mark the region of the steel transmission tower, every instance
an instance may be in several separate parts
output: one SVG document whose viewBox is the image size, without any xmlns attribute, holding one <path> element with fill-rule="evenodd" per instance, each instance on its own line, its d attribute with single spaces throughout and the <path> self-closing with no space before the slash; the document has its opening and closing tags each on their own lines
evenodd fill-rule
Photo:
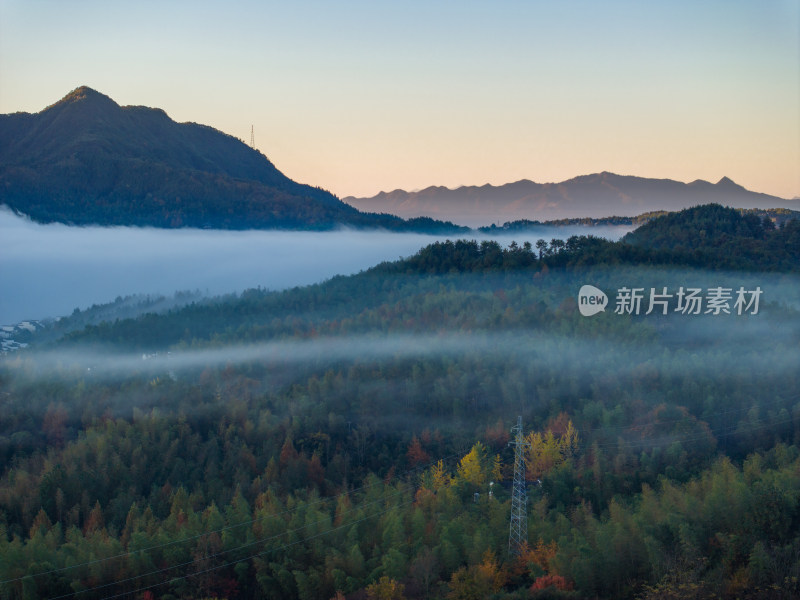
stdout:
<svg viewBox="0 0 800 600">
<path fill-rule="evenodd" d="M 513 556 L 519 554 L 522 548 L 527 542 L 527 500 L 525 474 L 524 449 L 530 445 L 524 438 L 522 422 L 522 417 L 518 416 L 517 425 L 511 430 L 515 435 L 513 441 L 508 444 L 515 447 L 514 473 L 509 536 L 509 554 Z"/>
<path fill-rule="evenodd" d="M 254 127 L 255 126 L 251 125 L 251 131 L 250 144 L 251 148 L 255 149 L 254 138 Z"/>
</svg>

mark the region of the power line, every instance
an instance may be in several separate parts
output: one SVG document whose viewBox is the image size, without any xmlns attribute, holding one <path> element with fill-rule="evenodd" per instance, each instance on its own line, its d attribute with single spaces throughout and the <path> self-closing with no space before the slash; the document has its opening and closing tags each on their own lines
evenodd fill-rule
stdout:
<svg viewBox="0 0 800 600">
<path fill-rule="evenodd" d="M 754 408 L 754 404 L 737 408 L 733 408 L 721 411 L 715 411 L 704 417 L 694 415 L 690 412 L 682 418 L 663 420 L 658 422 L 659 425 L 665 425 L 679 423 L 685 421 L 687 416 L 693 417 L 699 421 L 707 422 L 713 417 L 723 417 L 734 414 L 748 412 Z M 762 401 L 757 403 L 757 408 L 764 408 L 768 407 L 800 400 L 800 393 L 795 395 L 781 398 L 776 398 L 771 401 Z M 600 432 L 607 433 L 618 431 L 628 432 L 632 429 L 632 425 L 624 426 L 625 425 L 612 427 L 606 426 L 590 428 L 584 428 L 580 431 L 587 433 Z M 781 406 L 782 409 L 789 410 L 794 407 Z"/>
<path fill-rule="evenodd" d="M 413 502 L 413 499 L 388 508 L 350 523 L 340 525 L 329 530 L 315 534 L 294 542 L 289 543 L 279 547 L 262 551 L 244 558 L 213 567 L 194 573 L 184 575 L 131 591 L 124 592 L 114 595 L 105 597 L 103 600 L 110 600 L 131 594 L 136 594 L 165 584 L 200 575 L 216 570 L 234 565 L 257 557 L 272 552 L 284 550 L 290 547 L 333 532 L 343 528 L 357 524 L 374 517 L 382 515 L 390 511 L 407 505 Z"/>
<path fill-rule="evenodd" d="M 622 433 L 633 433 L 639 429 L 631 425 L 626 426 L 582 428 L 576 429 L 581 435 L 581 444 L 584 449 L 590 448 L 596 444 L 598 448 L 625 447 L 651 447 L 664 445 L 677 441 L 695 441 L 707 438 L 704 433 L 691 438 L 687 437 L 681 438 L 675 435 L 649 436 L 640 440 L 626 441 L 616 441 L 588 444 L 585 439 L 590 435 L 597 433 L 605 434 Z M 739 413 L 747 413 L 755 407 L 764 408 L 779 405 L 781 410 L 791 411 L 795 408 L 786 404 L 800 400 L 800 393 L 766 402 L 760 402 L 756 405 L 746 406 L 738 408 L 714 412 L 702 419 L 689 412 L 681 418 L 658 421 L 657 425 L 666 425 L 682 423 L 691 418 L 697 419 L 694 424 L 707 424 L 712 417 L 725 417 Z M 795 419 L 790 413 L 789 417 L 781 420 L 772 420 L 767 423 L 741 430 L 738 423 L 714 429 L 709 427 L 708 432 L 716 438 L 721 438 L 763 429 L 772 426 L 791 422 Z"/>
<path fill-rule="evenodd" d="M 199 539 L 203 537 L 253 524 L 266 519 L 292 513 L 300 507 L 292 509 L 288 509 L 278 513 L 274 513 L 223 527 L 215 530 L 205 532 L 189 537 L 122 553 L 112 556 L 40 572 L 33 574 L 29 574 L 6 580 L 0 581 L 0 585 L 14 583 L 28 577 L 35 578 L 55 574 L 82 567 L 94 565 L 112 560 L 119 559 Z M 457 451 L 434 461 L 408 469 L 399 474 L 398 478 L 421 472 L 435 464 L 440 460 L 448 462 L 461 456 L 462 448 Z M 355 489 L 345 491 L 335 496 L 326 496 L 304 506 L 309 507 L 328 501 L 337 500 L 345 496 L 369 489 L 381 482 L 367 483 Z"/>
<path fill-rule="evenodd" d="M 719 439 L 761 430 L 766 428 L 793 422 L 797 418 L 790 414 L 786 418 L 776 419 L 743 429 L 739 429 L 739 424 L 729 425 L 715 429 L 709 428 L 706 433 L 685 436 L 667 435 L 656 437 L 649 437 L 638 440 L 627 441 L 621 440 L 596 444 L 598 448 L 610 448 L 614 447 L 623 448 L 651 448 L 669 445 L 676 441 L 683 442 L 688 442 L 708 439 L 708 435 L 712 435 L 715 439 Z M 584 448 L 590 448 L 595 445 L 584 444 Z M 588 432 L 601 431 L 603 429 L 593 429 Z"/>
<path fill-rule="evenodd" d="M 327 521 L 327 514 L 326 517 L 315 522 L 303 525 L 292 530 L 289 530 L 235 547 L 198 558 L 193 560 L 163 568 L 117 581 L 96 586 L 82 591 L 81 593 L 100 590 L 111 586 L 129 582 L 146 577 L 163 573 L 175 569 L 191 565 L 202 561 L 209 560 L 236 551 L 273 540 L 302 530 Z M 405 484 L 400 490 L 360 506 L 354 506 L 343 514 L 355 511 L 374 504 L 384 502 L 388 499 L 402 494 L 413 488 L 413 484 Z M 49 598 L 51 600 L 60 600 L 74 595 L 75 591 L 71 593 Z M 241 559 L 233 562 L 240 562 L 247 559 Z"/>
<path fill-rule="evenodd" d="M 617 447 L 622 448 L 634 448 L 657 447 L 668 445 L 675 442 L 688 442 L 705 439 L 711 434 L 718 438 L 733 436 L 761 430 L 794 421 L 795 417 L 790 414 L 788 417 L 761 423 L 743 430 L 739 428 L 738 424 L 709 430 L 699 435 L 650 437 L 642 440 L 626 442 L 626 441 L 609 442 L 596 445 L 601 448 Z M 252 524 L 270 518 L 294 512 L 302 507 L 297 507 L 263 516 L 185 538 L 132 551 L 123 553 L 113 556 L 41 572 L 35 574 L 22 576 L 0 582 L 0 585 L 14 583 L 28 577 L 34 578 L 66 571 L 84 566 L 88 566 L 111 560 L 123 558 L 173 545 L 187 542 L 217 533 Z M 243 549 L 258 543 L 263 542 L 273 538 L 267 538 L 192 561 L 134 577 L 121 581 L 123 582 L 137 579 L 184 566 L 203 560 L 207 560 L 223 554 Z M 375 482 L 366 484 L 352 490 L 348 490 L 337 495 L 321 498 L 303 506 L 311 507 L 324 502 L 337 499 L 350 494 L 370 488 L 379 484 Z M 398 477 L 423 471 L 439 461 L 432 461 L 428 463 L 400 473 Z M 791 397 L 777 399 L 769 403 L 759 403 L 759 406 L 769 406 L 775 404 L 784 404 L 800 398 L 800 396 L 789 396 Z M 753 406 L 716 412 L 712 415 L 721 416 L 749 411 Z M 438 460 L 449 461 L 460 456 L 460 450 Z M 582 430 L 586 433 L 607 431 L 606 427 Z M 664 421 L 663 424 L 680 422 L 685 419 L 676 419 L 671 421 Z M 517 426 L 521 433 L 521 417 L 519 416 Z M 527 525 L 526 519 L 520 519 L 519 524 Z M 526 502 L 527 498 L 520 497 L 518 503 Z M 297 531 L 293 530 L 278 535 L 278 537 Z M 511 551 L 512 540 L 510 531 L 509 547 Z M 100 589 L 114 584 L 107 584 L 94 589 Z M 516 480 L 516 450 L 515 452 L 515 484 Z M 512 519 L 514 497 L 512 495 Z M 57 597 L 63 598 L 73 594 Z M 523 536 L 520 528 L 519 535 Z M 584 448 L 591 447 L 584 444 Z M 523 484 L 521 491 L 525 489 Z"/>
</svg>

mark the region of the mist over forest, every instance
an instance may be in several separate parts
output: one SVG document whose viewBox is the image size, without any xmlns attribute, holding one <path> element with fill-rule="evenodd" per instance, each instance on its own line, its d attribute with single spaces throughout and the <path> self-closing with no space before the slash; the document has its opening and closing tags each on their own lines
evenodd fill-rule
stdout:
<svg viewBox="0 0 800 600">
<path fill-rule="evenodd" d="M 800 600 L 800 2 L 311 2 L 0 2 L 0 600 Z"/>
<path fill-rule="evenodd" d="M 124 300 L 76 312 L 30 335 L 30 346 L 0 358 L 0 596 L 6 598 L 434 598 L 794 598 L 800 593 L 800 220 L 786 220 L 778 226 L 761 216 L 710 205 L 656 218 L 616 242 L 588 236 L 531 240 L 429 240 L 405 259 L 373 263 L 310 285 L 194 297 L 162 310 L 132 312 Z M 514 453 L 510 431 L 519 415 L 524 423 L 527 544 L 509 543 Z M 395 239 L 385 234 L 322 233 L 366 251 Z M 608 297 L 602 311 L 584 317 L 578 291 L 588 284 Z M 211 244 L 218 232 L 178 231 L 218 252 L 232 241 Z M 252 234 L 249 242 L 275 251 L 285 238 Z M 289 254 L 313 254 L 316 236 L 294 241 Z M 119 232 L 88 231 L 87 249 Z M 160 241 L 152 230 L 123 231 L 134 238 Z M 119 243 L 117 261 L 134 247 Z M 641 304 L 626 301 L 634 290 Z"/>
<path fill-rule="evenodd" d="M 76 308 L 83 309 L 129 295 L 170 295 L 177 291 L 194 290 L 213 296 L 259 287 L 276 290 L 319 282 L 334 276 L 355 273 L 383 261 L 409 256 L 427 244 L 454 236 L 340 229 L 332 232 L 262 230 L 240 231 L 119 227 L 72 227 L 58 224 L 42 225 L 15 215 L 3 207 L 0 211 L 0 234 L 4 244 L 0 265 L 5 291 L 0 296 L 0 324 L 11 325 L 25 319 L 44 319 L 69 315 Z M 499 237 L 506 245 L 513 240 L 535 242 L 539 237 L 564 239 L 576 233 L 590 231 L 595 235 L 617 239 L 632 229 L 626 226 L 568 227 L 540 227 Z M 488 239 L 487 235 L 475 232 L 474 239 Z"/>
</svg>

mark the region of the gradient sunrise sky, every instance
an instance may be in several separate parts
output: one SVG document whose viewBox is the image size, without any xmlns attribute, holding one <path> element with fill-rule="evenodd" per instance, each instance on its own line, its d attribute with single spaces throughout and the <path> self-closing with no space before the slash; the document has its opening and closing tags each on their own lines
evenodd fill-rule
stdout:
<svg viewBox="0 0 800 600">
<path fill-rule="evenodd" d="M 368 196 L 383 190 L 509 182 L 524 178 L 546 183 L 598 171 L 682 180 L 731 178 L 747 188 L 784 197 L 800 196 L 800 2 L 795 0 L 627 2 L 533 1 L 276 2 L 0 0 L 0 113 L 40 111 L 80 85 L 88 85 L 121 103 L 161 107 L 175 120 L 205 123 L 249 142 L 251 123 L 255 128 L 256 146 L 292 179 L 326 188 L 341 196 Z"/>
</svg>

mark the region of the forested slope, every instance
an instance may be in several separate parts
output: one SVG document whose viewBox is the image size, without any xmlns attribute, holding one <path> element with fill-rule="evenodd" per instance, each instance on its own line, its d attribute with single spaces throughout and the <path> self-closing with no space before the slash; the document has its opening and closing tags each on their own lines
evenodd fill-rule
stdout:
<svg viewBox="0 0 800 600">
<path fill-rule="evenodd" d="M 5 359 L 0 367 L 0 512 L 0 593 L 4 597 L 345 598 L 793 598 L 800 594 L 800 354 L 800 284 L 796 270 L 796 222 L 774 229 L 710 207 L 652 221 L 695 234 L 655 243 L 661 230 L 616 244 L 589 238 L 509 248 L 465 241 L 431 245 L 406 261 L 384 264 L 357 275 L 279 293 L 256 290 L 211 302 L 86 328 L 54 343 Z M 522 415 L 530 446 L 527 455 L 529 545 L 518 558 L 507 552 L 512 454 L 507 441 L 517 415 Z M 579 314 L 577 293 L 582 284 L 592 284 L 609 295 L 608 309 L 588 318 Z M 678 289 L 700 289 L 706 302 L 698 315 L 676 310 Z M 641 312 L 616 311 L 619 292 L 624 287 L 646 290 Z M 650 291 L 672 294 L 668 311 L 645 312 Z M 734 308 L 738 289 L 761 292 L 758 307 Z M 710 300 L 714 288 L 732 289 L 727 311 L 714 311 Z M 719 242 L 723 234 L 748 243 Z"/>
<path fill-rule="evenodd" d="M 343 226 L 400 231 L 463 231 L 467 229 L 427 218 L 405 220 L 389 215 L 366 214 L 344 203 L 326 190 L 290 180 L 263 154 L 238 139 L 207 126 L 195 123 L 176 123 L 161 109 L 138 106 L 121 106 L 103 94 L 83 85 L 37 114 L 19 113 L 0 115 L 0 203 L 41 223 L 57 222 L 78 225 L 180 227 L 227 229 L 285 229 L 328 230 Z"/>
</svg>

